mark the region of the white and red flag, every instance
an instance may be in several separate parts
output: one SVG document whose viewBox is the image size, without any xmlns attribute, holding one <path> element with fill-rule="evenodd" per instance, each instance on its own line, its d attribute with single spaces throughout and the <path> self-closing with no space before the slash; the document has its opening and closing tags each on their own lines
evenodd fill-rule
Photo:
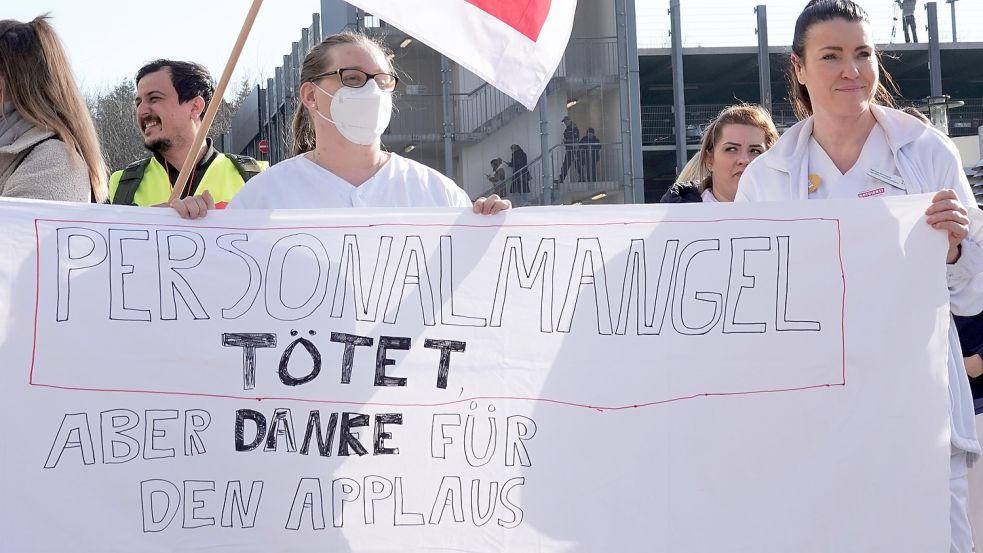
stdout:
<svg viewBox="0 0 983 553">
<path fill-rule="evenodd" d="M 570 36 L 577 0 L 345 0 L 351 4 L 382 19 L 452 59 L 532 110 L 559 64 Z"/>
</svg>

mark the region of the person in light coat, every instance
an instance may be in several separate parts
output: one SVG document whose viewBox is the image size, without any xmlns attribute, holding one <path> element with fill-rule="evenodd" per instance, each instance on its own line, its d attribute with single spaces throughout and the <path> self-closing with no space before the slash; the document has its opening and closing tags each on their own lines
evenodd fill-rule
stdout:
<svg viewBox="0 0 983 553">
<path fill-rule="evenodd" d="M 957 150 L 945 136 L 903 112 L 887 107 L 893 103 L 883 82 L 891 83 L 889 75 L 881 74 L 867 13 L 851 0 L 812 0 L 798 17 L 793 38 L 790 79 L 796 111 L 803 120 L 786 132 L 773 148 L 751 163 L 741 177 L 735 201 L 766 201 L 863 198 L 926 193 L 934 193 L 925 221 L 948 236 L 947 273 L 952 313 L 959 315 L 977 314 L 983 309 L 983 220 L 961 166 Z M 948 367 L 951 420 L 950 499 L 951 553 L 969 553 L 973 547 L 967 507 L 968 468 L 982 454 L 974 423 L 973 404 L 955 326 L 950 323 Z"/>
<path fill-rule="evenodd" d="M 64 49 L 47 16 L 40 16 L 26 23 L 14 20 L 0 20 L 0 197 L 85 202 L 102 202 L 107 198 L 106 170 L 94 125 L 81 93 L 76 84 Z"/>
</svg>

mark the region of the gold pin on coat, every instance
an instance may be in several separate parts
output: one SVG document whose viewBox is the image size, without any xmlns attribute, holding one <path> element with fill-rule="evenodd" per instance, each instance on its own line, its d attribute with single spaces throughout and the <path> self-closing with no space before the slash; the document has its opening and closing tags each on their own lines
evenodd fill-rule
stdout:
<svg viewBox="0 0 983 553">
<path fill-rule="evenodd" d="M 815 174 L 809 174 L 808 177 L 809 184 L 808 187 L 808 193 L 815 193 L 819 188 L 821 183 L 821 179 L 819 175 Z"/>
</svg>

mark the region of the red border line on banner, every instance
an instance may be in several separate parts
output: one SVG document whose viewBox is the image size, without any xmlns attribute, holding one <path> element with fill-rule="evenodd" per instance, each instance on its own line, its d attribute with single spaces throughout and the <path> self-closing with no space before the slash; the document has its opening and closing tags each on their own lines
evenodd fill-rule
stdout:
<svg viewBox="0 0 983 553">
<path fill-rule="evenodd" d="M 71 391 L 160 395 L 258 401 L 290 401 L 302 403 L 367 406 L 412 407 L 440 407 L 481 400 L 506 400 L 538 402 L 601 411 L 615 411 L 656 406 L 700 398 L 725 397 L 782 393 L 846 386 L 845 316 L 847 284 L 843 260 L 843 243 L 840 219 L 819 217 L 801 218 L 728 218 L 697 220 L 664 220 L 577 224 L 573 223 L 533 224 L 496 224 L 490 225 L 456 224 L 376 223 L 361 225 L 327 225 L 272 227 L 237 227 L 183 224 L 155 224 L 108 221 L 54 219 L 35 219 L 36 244 L 35 313 L 33 342 L 28 384 L 35 387 Z M 476 396 L 444 402 L 426 403 L 363 402 L 266 396 L 260 397 L 251 396 L 153 390 L 74 387 L 35 383 L 33 377 L 37 348 L 40 278 L 40 241 L 39 222 L 150 227 L 189 228 L 215 230 L 305 230 L 348 229 L 387 227 L 460 228 L 501 228 L 592 227 L 690 223 L 711 223 L 731 221 L 780 222 L 822 221 L 835 223 L 837 246 L 842 286 L 840 331 L 841 335 L 841 381 L 797 387 L 728 392 L 699 393 L 656 401 L 622 405 L 604 406 L 535 397 L 497 396 Z"/>
<path fill-rule="evenodd" d="M 311 404 L 324 404 L 379 407 L 439 407 L 486 400 L 526 401 L 574 407 L 600 411 L 617 411 L 655 406 L 700 398 L 725 397 L 782 393 L 826 388 L 843 387 L 846 383 L 829 383 L 798 387 L 731 392 L 721 392 L 701 393 L 650 402 L 612 406 L 595 405 L 545 398 L 514 396 L 475 396 L 443 402 L 427 403 L 362 402 L 342 400 L 316 399 L 268 396 L 256 397 L 220 394 L 166 391 L 68 387 L 48 384 L 30 384 L 36 387 L 70 391 L 139 394 L 245 400 L 261 402 L 266 401 L 286 401 Z"/>
</svg>

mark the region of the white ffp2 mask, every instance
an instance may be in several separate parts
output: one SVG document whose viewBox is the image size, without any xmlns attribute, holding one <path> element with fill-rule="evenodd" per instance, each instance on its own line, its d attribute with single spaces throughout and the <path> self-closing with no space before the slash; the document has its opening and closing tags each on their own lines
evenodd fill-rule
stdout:
<svg viewBox="0 0 983 553">
<path fill-rule="evenodd" d="M 312 110 L 321 118 L 334 124 L 341 135 L 355 144 L 368 145 L 377 140 L 389 125 L 392 111 L 392 93 L 381 91 L 375 81 L 371 79 L 363 86 L 358 88 L 343 86 L 333 95 L 316 84 L 312 83 L 318 90 L 332 98 L 330 109 L 331 119 L 316 109 Z"/>
</svg>

